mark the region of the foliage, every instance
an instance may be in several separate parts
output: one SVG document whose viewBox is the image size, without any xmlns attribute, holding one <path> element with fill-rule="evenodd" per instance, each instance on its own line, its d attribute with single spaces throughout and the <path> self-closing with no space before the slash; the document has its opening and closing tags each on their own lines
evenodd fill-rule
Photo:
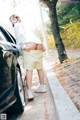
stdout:
<svg viewBox="0 0 80 120">
<path fill-rule="evenodd" d="M 58 0 L 40 0 L 42 1 L 48 6 L 50 15 L 52 30 L 52 32 L 54 36 L 56 48 L 57 48 L 58 56 L 59 59 L 61 63 L 68 58 L 67 57 L 67 56 L 64 45 L 60 36 L 59 26 L 57 17 L 56 8 L 56 7 Z"/>
<path fill-rule="evenodd" d="M 46 35 L 47 37 L 48 48 L 51 49 L 55 48 L 55 44 L 53 35 L 52 34 L 48 34 Z"/>
<path fill-rule="evenodd" d="M 57 13 L 59 25 L 64 25 L 69 23 L 71 19 L 72 20 L 74 20 L 72 21 L 79 19 L 80 19 L 80 4 L 59 4 L 58 2 L 57 9 Z"/>
<path fill-rule="evenodd" d="M 46 23 L 46 26 L 45 29 L 46 27 L 46 31 L 48 34 L 52 34 L 52 30 L 51 21 L 50 20 Z"/>
<path fill-rule="evenodd" d="M 66 47 L 79 48 L 80 48 L 80 20 L 78 20 L 74 22 L 70 21 L 70 23 L 62 27 L 61 25 L 60 29 L 61 27 L 61 36 Z"/>
<path fill-rule="evenodd" d="M 57 9 L 58 16 L 58 20 L 60 28 L 61 37 L 63 41 L 65 46 L 68 47 L 76 48 L 80 48 L 80 19 L 79 21 L 80 17 L 80 11 L 79 13 L 80 9 L 80 4 L 63 4 L 65 5 L 61 4 L 58 4 Z M 55 44 L 54 42 L 54 38 L 51 38 L 52 30 L 50 22 L 50 20 L 47 24 L 48 40 L 49 38 L 48 43 L 48 45 L 50 49 L 54 48 Z"/>
</svg>

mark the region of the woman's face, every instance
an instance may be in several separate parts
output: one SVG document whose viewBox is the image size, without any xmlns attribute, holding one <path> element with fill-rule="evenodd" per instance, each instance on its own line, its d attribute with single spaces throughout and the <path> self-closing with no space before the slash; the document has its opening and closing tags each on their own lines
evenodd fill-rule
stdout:
<svg viewBox="0 0 80 120">
<path fill-rule="evenodd" d="M 12 23 L 13 24 L 14 24 L 18 21 L 16 17 L 14 16 L 12 16 L 11 15 L 10 20 Z"/>
</svg>

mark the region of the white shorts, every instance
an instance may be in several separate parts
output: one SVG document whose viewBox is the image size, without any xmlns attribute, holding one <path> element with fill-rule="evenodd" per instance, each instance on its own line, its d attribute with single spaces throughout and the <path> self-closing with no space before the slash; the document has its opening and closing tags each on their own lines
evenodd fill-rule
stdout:
<svg viewBox="0 0 80 120">
<path fill-rule="evenodd" d="M 23 51 L 23 64 L 25 69 L 28 70 L 39 69 L 43 69 L 43 52 L 39 50 L 32 50 L 28 52 L 24 50 Z"/>
</svg>

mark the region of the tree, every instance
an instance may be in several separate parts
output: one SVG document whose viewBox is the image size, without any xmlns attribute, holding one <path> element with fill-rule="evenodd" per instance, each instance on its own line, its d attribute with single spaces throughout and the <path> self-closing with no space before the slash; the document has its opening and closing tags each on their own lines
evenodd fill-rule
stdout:
<svg viewBox="0 0 80 120">
<path fill-rule="evenodd" d="M 57 8 L 57 12 L 58 24 L 62 26 L 63 25 L 65 25 L 69 23 L 71 21 L 69 20 L 76 21 L 78 19 L 80 19 L 80 4 L 79 3 L 73 4 L 68 4 L 70 3 L 62 4 L 64 3 L 60 4 L 60 2 L 58 2 Z M 64 18 L 64 19 L 63 20 L 63 18 Z"/>
<path fill-rule="evenodd" d="M 72 4 L 70 3 L 75 4 L 80 3 L 80 0 L 59 0 L 60 2 L 65 3 L 69 3 Z"/>
<path fill-rule="evenodd" d="M 66 53 L 64 45 L 61 38 L 59 28 L 57 16 L 56 7 L 58 0 L 39 0 L 44 3 L 48 6 L 50 15 L 51 22 L 52 26 L 52 30 L 54 37 L 56 48 L 58 52 L 58 57 L 61 63 L 64 63 L 62 62 L 68 58 Z"/>
</svg>

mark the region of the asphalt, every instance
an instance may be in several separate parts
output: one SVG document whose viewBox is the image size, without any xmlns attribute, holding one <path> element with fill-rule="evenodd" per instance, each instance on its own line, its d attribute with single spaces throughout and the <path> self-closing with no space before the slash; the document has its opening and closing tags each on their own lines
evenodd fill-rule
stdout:
<svg viewBox="0 0 80 120">
<path fill-rule="evenodd" d="M 80 113 L 79 111 L 74 104 L 69 96 L 60 83 L 58 79 L 55 74 L 54 69 L 54 64 L 56 60 L 57 62 L 57 52 L 55 51 L 49 51 L 49 54 L 46 58 L 45 56 L 44 63 L 44 67 L 45 71 L 48 81 L 48 82 L 52 96 L 54 101 L 55 107 L 57 114 L 59 120 L 80 120 Z M 80 53 L 75 51 L 70 50 L 72 51 L 67 51 L 68 55 L 69 56 L 73 56 L 80 57 Z M 52 67 L 51 62 L 53 62 L 53 66 Z"/>
</svg>

